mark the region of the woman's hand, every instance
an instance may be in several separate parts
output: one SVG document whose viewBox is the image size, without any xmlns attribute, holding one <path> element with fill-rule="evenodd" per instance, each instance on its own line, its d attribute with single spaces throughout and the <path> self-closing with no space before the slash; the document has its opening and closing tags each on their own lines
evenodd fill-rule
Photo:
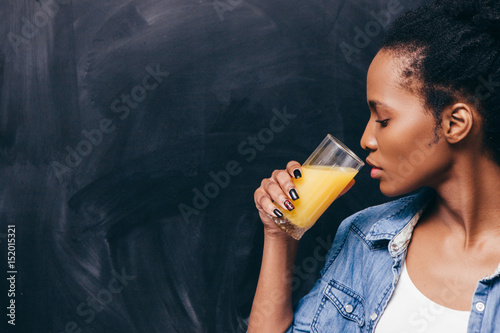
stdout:
<svg viewBox="0 0 500 333">
<path fill-rule="evenodd" d="M 286 170 L 275 170 L 269 178 L 262 180 L 261 185 L 254 193 L 254 200 L 261 219 L 264 225 L 264 231 L 266 235 L 276 237 L 290 237 L 276 225 L 268 215 L 279 217 L 283 215 L 282 211 L 289 210 L 294 210 L 293 201 L 299 198 L 300 194 L 297 190 L 292 180 L 294 178 L 298 178 L 302 177 L 302 171 L 300 163 L 296 161 L 290 161 L 287 165 Z M 354 183 L 353 179 L 340 195 L 342 195 L 350 189 Z M 275 203 L 281 208 L 277 208 L 274 203 Z"/>
<path fill-rule="evenodd" d="M 264 226 L 265 233 L 271 236 L 284 237 L 289 236 L 284 232 L 270 219 L 268 215 L 279 217 L 283 215 L 282 210 L 294 210 L 293 201 L 297 199 L 299 195 L 291 178 L 300 178 L 302 175 L 301 164 L 295 161 L 290 161 L 287 165 L 286 170 L 275 170 L 270 177 L 263 180 L 260 187 L 255 191 L 254 196 L 255 203 Z M 275 203 L 281 208 L 277 208 L 274 203 Z"/>
<path fill-rule="evenodd" d="M 249 323 L 248 332 L 283 332 L 293 322 L 292 295 L 292 283 L 293 269 L 299 242 L 277 227 L 269 215 L 278 217 L 286 210 L 293 210 L 293 201 L 300 196 L 292 180 L 302 177 L 302 169 L 300 163 L 291 160 L 287 165 L 286 170 L 275 170 L 270 178 L 263 179 L 260 187 L 255 191 L 254 196 L 255 203 L 264 226 L 264 234 L 265 232 L 263 255 L 258 284 L 252 307 Z M 346 192 L 355 182 L 351 182 L 342 193 Z"/>
</svg>

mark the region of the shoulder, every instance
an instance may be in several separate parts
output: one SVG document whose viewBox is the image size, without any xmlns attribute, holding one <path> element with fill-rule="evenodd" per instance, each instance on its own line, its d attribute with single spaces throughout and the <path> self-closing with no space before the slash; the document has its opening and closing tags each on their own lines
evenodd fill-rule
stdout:
<svg viewBox="0 0 500 333">
<path fill-rule="evenodd" d="M 397 232 L 403 228 L 406 224 L 433 196 L 434 190 L 425 188 L 416 193 L 378 205 L 369 207 L 350 216 L 341 223 L 337 231 L 331 248 L 327 256 L 326 265 L 323 271 L 330 265 L 347 243 L 351 246 L 353 242 L 348 242 L 350 237 L 355 237 L 360 240 L 363 245 L 370 247 L 375 245 L 371 242 L 376 238 L 378 240 L 387 240 L 392 238 Z"/>
<path fill-rule="evenodd" d="M 380 295 L 388 290 L 386 286 L 391 284 L 393 279 L 392 268 L 394 261 L 387 251 L 378 251 L 385 246 L 387 250 L 387 242 L 403 223 L 410 219 L 414 211 L 422 208 L 431 196 L 429 192 L 421 191 L 419 193 L 367 208 L 349 217 L 342 222 L 336 234 L 332 246 L 325 259 L 325 265 L 321 272 L 321 277 L 310 292 L 298 303 L 295 313 L 293 325 L 289 331 L 309 332 L 313 326 L 319 328 L 336 326 L 338 331 L 359 331 L 359 323 L 363 322 L 365 308 L 369 305 L 363 299 L 371 299 L 373 295 Z M 343 304 L 352 304 L 354 312 L 346 313 Z M 373 311 L 366 310 L 366 314 Z"/>
</svg>

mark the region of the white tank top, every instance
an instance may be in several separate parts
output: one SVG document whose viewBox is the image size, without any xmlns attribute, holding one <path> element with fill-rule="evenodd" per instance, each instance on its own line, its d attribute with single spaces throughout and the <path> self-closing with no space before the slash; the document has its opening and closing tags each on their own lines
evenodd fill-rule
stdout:
<svg viewBox="0 0 500 333">
<path fill-rule="evenodd" d="M 432 333 L 466 333 L 470 311 L 460 311 L 451 309 L 440 305 L 430 300 L 419 291 L 410 279 L 406 268 L 406 264 L 403 264 L 403 270 L 396 286 L 393 294 L 375 329 L 375 333 L 415 333 L 419 332 Z"/>
</svg>

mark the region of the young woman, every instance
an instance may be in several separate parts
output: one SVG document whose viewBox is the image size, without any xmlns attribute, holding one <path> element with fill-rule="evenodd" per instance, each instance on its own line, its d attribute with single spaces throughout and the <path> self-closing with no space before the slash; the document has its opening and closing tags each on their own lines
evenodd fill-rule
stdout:
<svg viewBox="0 0 500 333">
<path fill-rule="evenodd" d="M 294 311 L 291 304 L 291 275 L 298 243 L 274 225 L 266 214 L 277 214 L 273 202 L 281 203 L 296 196 L 292 178 L 300 176 L 300 164 L 294 161 L 288 163 L 286 170 L 277 170 L 255 191 L 255 202 L 265 229 L 264 251 L 259 281 L 251 313 L 248 332 L 409 332 L 500 332 L 500 13 L 500 2 L 496 0 L 442 0 L 426 5 L 406 14 L 394 23 L 367 73 L 367 98 L 371 116 L 361 140 L 361 146 L 370 152 L 366 162 L 372 166 L 371 176 L 379 181 L 381 192 L 390 197 L 419 190 L 416 194 L 359 212 L 345 220 L 339 227 L 320 278 L 308 295 L 301 300 Z"/>
</svg>

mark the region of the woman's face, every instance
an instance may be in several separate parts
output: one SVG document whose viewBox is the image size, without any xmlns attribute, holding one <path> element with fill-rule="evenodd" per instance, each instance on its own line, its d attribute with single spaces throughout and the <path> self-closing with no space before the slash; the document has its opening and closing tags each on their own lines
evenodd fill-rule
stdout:
<svg viewBox="0 0 500 333">
<path fill-rule="evenodd" d="M 436 121 L 433 115 L 425 109 L 422 100 L 417 92 L 401 86 L 402 81 L 401 74 L 402 64 L 401 60 L 391 53 L 383 50 L 376 55 L 369 68 L 367 78 L 367 98 L 370 110 L 370 118 L 361 140 L 361 146 L 370 151 L 367 161 L 374 168 L 370 171 L 372 177 L 379 180 L 382 193 L 388 196 L 397 196 L 413 191 L 423 186 L 433 186 L 443 180 L 450 165 L 451 158 L 449 148 L 446 141 L 442 138 L 439 130 L 435 133 Z"/>
</svg>

